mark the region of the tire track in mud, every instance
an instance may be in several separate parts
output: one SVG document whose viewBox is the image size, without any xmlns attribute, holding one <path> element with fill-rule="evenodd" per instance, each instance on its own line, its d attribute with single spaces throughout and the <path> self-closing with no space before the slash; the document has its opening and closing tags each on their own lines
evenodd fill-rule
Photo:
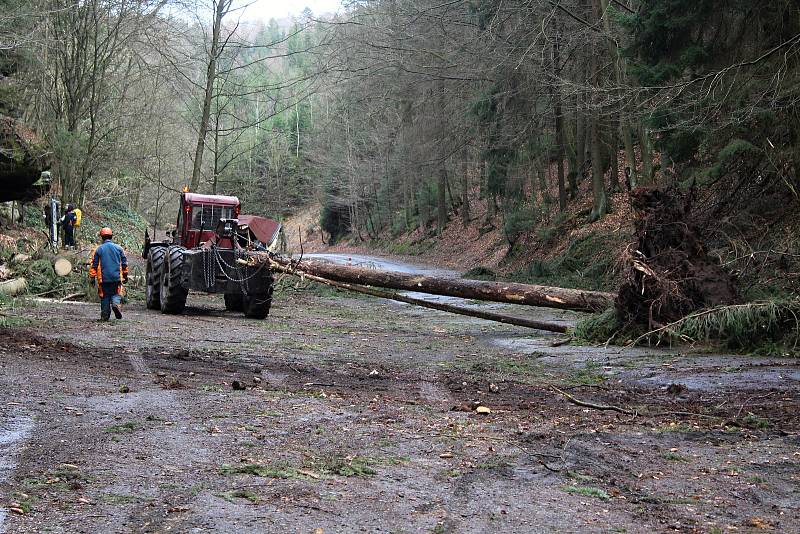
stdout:
<svg viewBox="0 0 800 534">
<path fill-rule="evenodd" d="M 0 425 L 0 484 L 5 484 L 10 478 L 16 466 L 16 457 L 21 445 L 30 435 L 35 425 L 33 419 L 27 414 L 17 413 L 19 414 L 13 414 Z M 9 510 L 4 506 L 0 506 L 0 534 L 6 532 L 4 523 Z"/>
<path fill-rule="evenodd" d="M 128 352 L 128 359 L 131 365 L 136 372 L 143 375 L 151 374 L 151 371 L 145 362 L 142 356 L 139 352 Z"/>
<path fill-rule="evenodd" d="M 188 494 L 176 493 L 169 486 L 197 466 L 212 462 L 211 452 L 197 436 L 197 427 L 204 424 L 191 415 L 186 394 L 179 389 L 171 389 L 161 378 L 168 374 L 176 377 L 181 373 L 163 364 L 176 359 L 166 354 L 164 360 L 145 361 L 145 356 L 139 350 L 128 350 L 120 361 L 122 365 L 129 364 L 140 377 L 131 384 L 133 390 L 121 396 L 105 395 L 91 397 L 83 407 L 87 415 L 91 414 L 99 420 L 103 417 L 109 424 L 121 421 L 136 424 L 136 443 L 119 440 L 117 448 L 111 456 L 90 452 L 93 460 L 114 473 L 114 477 L 107 480 L 105 485 L 97 487 L 95 495 L 119 495 L 151 503 L 165 503 L 177 498 L 181 505 L 192 500 Z M 121 525 L 130 532 L 149 532 L 151 527 L 156 529 L 168 523 L 161 506 L 142 507 L 115 507 L 106 509 L 105 522 Z M 137 479 L 143 479 L 148 481 L 143 484 Z"/>
<path fill-rule="evenodd" d="M 426 380 L 420 382 L 418 387 L 420 398 L 434 405 L 442 405 L 446 404 L 450 406 L 457 404 L 456 400 L 448 389 L 434 382 Z"/>
</svg>

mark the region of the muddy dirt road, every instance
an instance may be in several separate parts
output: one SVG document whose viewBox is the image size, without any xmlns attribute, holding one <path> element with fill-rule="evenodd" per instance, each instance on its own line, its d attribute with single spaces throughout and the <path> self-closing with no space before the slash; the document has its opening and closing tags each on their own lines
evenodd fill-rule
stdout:
<svg viewBox="0 0 800 534">
<path fill-rule="evenodd" d="M 186 314 L 170 318 L 129 304 L 123 322 L 97 323 L 98 305 L 40 303 L 17 311 L 34 322 L 30 326 L 0 330 L 0 532 L 76 532 L 716 532 L 800 532 L 800 411 L 800 367 L 795 360 L 692 354 L 684 351 L 551 346 L 559 337 L 374 299 L 286 289 L 277 294 L 268 321 L 250 321 L 224 311 L 221 300 L 191 295 Z M 571 323 L 573 313 L 527 310 L 531 316 Z M 593 405 L 613 405 L 618 411 L 575 405 L 557 390 Z M 491 413 L 477 413 L 477 402 Z"/>
</svg>

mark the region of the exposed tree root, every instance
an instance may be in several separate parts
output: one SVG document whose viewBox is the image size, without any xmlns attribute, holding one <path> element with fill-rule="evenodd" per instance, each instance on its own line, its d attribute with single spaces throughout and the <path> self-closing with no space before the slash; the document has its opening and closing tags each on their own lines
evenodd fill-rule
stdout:
<svg viewBox="0 0 800 534">
<path fill-rule="evenodd" d="M 686 316 L 699 309 L 736 303 L 738 296 L 731 277 L 707 251 L 702 239 L 700 230 L 691 223 L 689 202 L 675 191 L 667 191 L 658 189 L 638 188 L 629 195 L 635 216 L 634 225 L 636 241 L 630 245 L 627 254 L 628 267 L 626 277 L 615 303 L 623 322 L 657 328 Z"/>
</svg>

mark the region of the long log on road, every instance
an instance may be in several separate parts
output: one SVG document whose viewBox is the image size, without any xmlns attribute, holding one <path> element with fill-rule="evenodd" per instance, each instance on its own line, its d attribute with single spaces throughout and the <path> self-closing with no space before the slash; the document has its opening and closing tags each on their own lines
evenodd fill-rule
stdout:
<svg viewBox="0 0 800 534">
<path fill-rule="evenodd" d="M 273 269 L 334 287 L 382 298 L 390 299 L 422 307 L 503 323 L 559 333 L 566 333 L 568 329 L 565 325 L 540 321 L 524 318 L 514 317 L 496 313 L 418 299 L 399 294 L 395 292 L 379 290 L 369 287 L 353 284 L 333 281 L 306 273 L 290 267 L 286 267 L 273 261 L 271 265 Z"/>
<path fill-rule="evenodd" d="M 590 312 L 602 310 L 613 305 L 614 295 L 610 293 L 515 283 L 491 282 L 383 271 L 350 266 L 339 265 L 328 262 L 312 260 L 304 260 L 299 264 L 281 256 L 273 256 L 271 260 L 285 267 L 297 269 L 309 274 L 335 281 L 370 286 L 479 300 Z"/>
</svg>

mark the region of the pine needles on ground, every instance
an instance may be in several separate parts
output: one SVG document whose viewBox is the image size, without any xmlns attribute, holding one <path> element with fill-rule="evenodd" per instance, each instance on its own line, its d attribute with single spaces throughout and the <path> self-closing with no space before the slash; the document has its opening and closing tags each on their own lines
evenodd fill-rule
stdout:
<svg viewBox="0 0 800 534">
<path fill-rule="evenodd" d="M 578 339 L 596 342 L 606 342 L 617 335 L 620 331 L 622 327 L 622 323 L 615 308 L 610 308 L 599 314 L 595 314 L 578 321 L 573 332 L 573 336 Z"/>
<path fill-rule="evenodd" d="M 635 342 L 646 341 L 660 343 L 666 340 L 671 341 L 719 343 L 730 349 L 787 353 L 796 351 L 800 342 L 800 298 L 790 300 L 771 300 L 716 307 L 699 311 L 640 336 Z"/>
<path fill-rule="evenodd" d="M 57 291 L 62 290 L 66 287 L 67 283 L 66 279 L 57 276 L 53 270 L 52 263 L 47 259 L 41 258 L 32 261 L 27 265 L 24 274 L 28 282 L 31 294 L 44 294 Z"/>
<path fill-rule="evenodd" d="M 574 338 L 594 342 L 608 342 L 634 339 L 630 344 L 648 343 L 654 345 L 678 343 L 702 343 L 720 346 L 733 350 L 774 355 L 800 355 L 800 299 L 768 300 L 703 309 L 678 320 L 643 334 L 630 324 L 625 325 L 614 308 L 578 321 L 573 333 Z"/>
</svg>

